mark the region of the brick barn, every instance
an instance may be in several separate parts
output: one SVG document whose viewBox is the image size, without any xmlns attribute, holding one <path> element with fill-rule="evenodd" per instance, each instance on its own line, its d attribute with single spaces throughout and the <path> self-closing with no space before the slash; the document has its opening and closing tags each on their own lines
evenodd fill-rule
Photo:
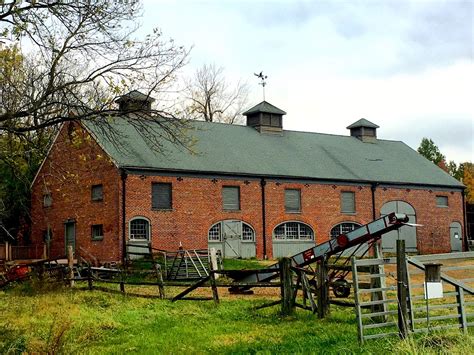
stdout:
<svg viewBox="0 0 474 355">
<path fill-rule="evenodd" d="M 396 238 L 405 239 L 409 252 L 432 253 L 459 251 L 465 247 L 463 185 L 400 141 L 383 140 L 377 137 L 377 125 L 362 119 L 350 125 L 348 136 L 282 130 L 284 111 L 264 101 L 244 113 L 247 119 L 245 126 L 195 121 L 188 122 L 187 134 L 194 143 L 190 150 L 164 140 L 162 150 L 153 149 L 146 143 L 129 117 L 117 116 L 110 122 L 120 134 L 112 140 L 92 122 L 72 122 L 63 124 L 32 185 L 32 243 L 49 243 L 51 254 L 63 254 L 67 244 L 91 253 L 103 261 L 120 261 L 128 243 L 151 243 L 156 248 L 168 250 L 218 247 L 226 257 L 243 257 L 274 258 L 293 254 L 393 211 L 409 214 L 411 221 L 424 226 L 415 228 L 405 227 L 382 238 L 383 251 L 394 252 Z M 118 100 L 122 108 L 132 105 L 148 108 L 152 101 L 143 95 L 129 95 Z"/>
</svg>

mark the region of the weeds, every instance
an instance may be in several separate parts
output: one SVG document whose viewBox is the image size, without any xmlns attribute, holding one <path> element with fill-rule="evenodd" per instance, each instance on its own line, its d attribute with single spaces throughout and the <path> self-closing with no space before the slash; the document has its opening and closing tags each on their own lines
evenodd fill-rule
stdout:
<svg viewBox="0 0 474 355">
<path fill-rule="evenodd" d="M 184 301 L 173 303 L 166 300 L 136 298 L 94 291 L 80 291 L 76 289 L 60 288 L 53 292 L 46 290 L 37 290 L 35 286 L 26 285 L 0 292 L 0 353 L 14 354 L 29 353 L 89 353 L 93 354 L 134 352 L 145 353 L 281 353 L 376 353 L 423 354 L 472 353 L 474 338 L 471 334 L 464 336 L 457 332 L 420 335 L 401 341 L 394 338 L 368 342 L 361 348 L 357 340 L 357 328 L 354 313 L 351 309 L 332 307 L 330 317 L 319 321 L 312 313 L 298 310 L 293 317 L 281 319 L 278 307 L 254 311 L 255 305 L 265 301 L 261 297 L 257 302 L 253 296 L 228 299 L 224 294 L 218 307 L 211 302 L 200 302 Z"/>
</svg>

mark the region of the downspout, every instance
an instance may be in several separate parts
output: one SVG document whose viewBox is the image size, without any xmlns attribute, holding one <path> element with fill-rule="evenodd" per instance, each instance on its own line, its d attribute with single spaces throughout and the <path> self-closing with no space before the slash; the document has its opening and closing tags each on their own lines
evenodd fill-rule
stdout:
<svg viewBox="0 0 474 355">
<path fill-rule="evenodd" d="M 122 192 L 122 261 L 124 265 L 126 261 L 126 184 L 127 174 L 125 170 L 121 170 Z"/>
<path fill-rule="evenodd" d="M 260 182 L 261 187 L 261 191 L 262 211 L 262 220 L 263 240 L 263 254 L 265 261 L 267 258 L 267 253 L 266 232 L 266 209 L 265 207 L 266 203 L 265 194 L 265 190 L 266 182 L 264 178 L 262 178 Z"/>
<path fill-rule="evenodd" d="M 372 220 L 375 220 L 376 218 L 375 196 L 376 189 L 378 184 L 376 183 L 372 183 L 371 186 L 371 190 L 372 210 Z M 372 251 L 374 256 L 378 258 L 382 257 L 381 254 L 381 249 L 380 242 L 375 242 L 377 243 L 373 243 Z"/>
<path fill-rule="evenodd" d="M 468 239 L 467 226 L 467 215 L 466 211 L 465 194 L 464 195 L 465 189 L 463 189 L 461 193 L 462 198 L 463 214 L 463 219 L 464 229 L 463 227 L 464 233 L 463 243 L 464 245 L 464 251 L 469 251 Z"/>
<path fill-rule="evenodd" d="M 376 189 L 378 184 L 376 183 L 372 183 L 371 185 L 371 189 L 372 207 L 372 218 L 374 221 L 377 217 L 376 214 L 375 199 L 375 195 Z"/>
</svg>

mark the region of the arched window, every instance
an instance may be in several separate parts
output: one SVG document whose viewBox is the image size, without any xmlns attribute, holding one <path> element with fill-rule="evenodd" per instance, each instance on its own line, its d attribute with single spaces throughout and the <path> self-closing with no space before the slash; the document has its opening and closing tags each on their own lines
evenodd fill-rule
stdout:
<svg viewBox="0 0 474 355">
<path fill-rule="evenodd" d="M 338 224 L 331 229 L 330 234 L 331 238 L 335 238 L 338 236 L 342 234 L 346 234 L 350 232 L 359 227 L 360 227 L 360 224 L 352 222 L 345 222 Z"/>
<path fill-rule="evenodd" d="M 130 221 L 129 228 L 129 234 L 130 240 L 137 240 L 146 241 L 150 239 L 150 224 L 148 220 L 142 217 L 136 217 Z"/>
<path fill-rule="evenodd" d="M 314 240 L 314 233 L 311 227 L 303 223 L 299 222 L 286 222 L 279 225 L 274 229 L 273 234 L 273 239 L 278 241 L 279 240 L 302 240 L 306 241 L 310 240 Z"/>
<path fill-rule="evenodd" d="M 211 242 L 219 242 L 223 241 L 224 234 L 230 236 L 241 236 L 241 240 L 247 242 L 255 242 L 255 232 L 253 228 L 248 224 L 244 222 L 240 221 L 232 220 L 225 220 L 219 222 L 215 224 L 209 229 L 208 236 L 208 240 Z"/>
</svg>

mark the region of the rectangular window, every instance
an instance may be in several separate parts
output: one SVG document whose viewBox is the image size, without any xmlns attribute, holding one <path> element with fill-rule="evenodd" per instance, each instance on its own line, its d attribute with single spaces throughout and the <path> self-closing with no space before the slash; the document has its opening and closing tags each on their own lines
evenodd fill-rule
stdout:
<svg viewBox="0 0 474 355">
<path fill-rule="evenodd" d="M 224 186 L 222 190 L 223 208 L 225 210 L 233 211 L 237 211 L 240 210 L 240 188 L 235 186 Z"/>
<path fill-rule="evenodd" d="M 286 212 L 301 212 L 301 190 L 299 189 L 285 189 L 285 208 Z"/>
<path fill-rule="evenodd" d="M 436 196 L 436 203 L 438 207 L 448 207 L 448 197 L 446 196 Z"/>
<path fill-rule="evenodd" d="M 52 204 L 52 197 L 51 193 L 47 193 L 43 195 L 43 207 L 50 207 Z"/>
<path fill-rule="evenodd" d="M 344 213 L 354 213 L 356 212 L 355 199 L 355 193 L 353 192 L 341 192 L 341 212 Z"/>
<path fill-rule="evenodd" d="M 103 226 L 102 224 L 98 224 L 96 225 L 92 225 L 91 228 L 91 236 L 92 240 L 102 240 L 103 238 Z"/>
<path fill-rule="evenodd" d="M 172 183 L 152 183 L 152 209 L 165 210 L 172 210 Z"/>
<path fill-rule="evenodd" d="M 102 201 L 103 199 L 103 185 L 101 184 L 97 184 L 99 185 L 92 185 L 91 190 L 91 197 L 92 201 Z"/>
</svg>

